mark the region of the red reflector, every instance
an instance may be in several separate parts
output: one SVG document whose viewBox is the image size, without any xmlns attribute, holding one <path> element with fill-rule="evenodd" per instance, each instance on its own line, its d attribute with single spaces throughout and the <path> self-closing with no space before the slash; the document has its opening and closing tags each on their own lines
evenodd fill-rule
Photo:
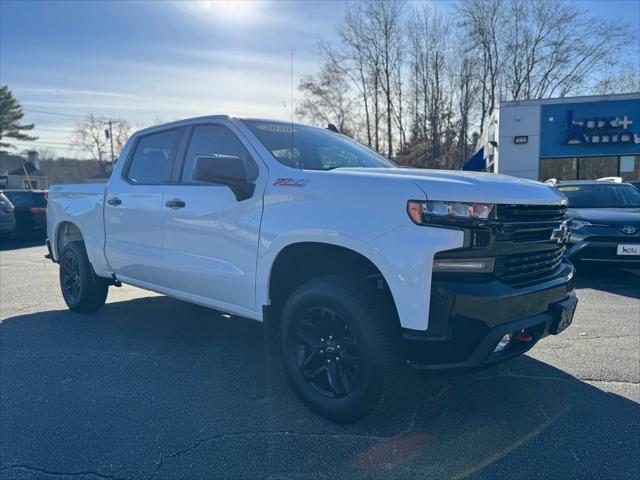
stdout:
<svg viewBox="0 0 640 480">
<path fill-rule="evenodd" d="M 526 330 L 522 330 L 520 331 L 515 333 L 513 338 L 517 341 L 524 342 L 528 342 L 532 340 L 532 336 L 525 331 Z"/>
<path fill-rule="evenodd" d="M 14 213 L 14 211 L 15 209 L 11 207 L 4 207 L 3 210 L 5 213 Z"/>
<path fill-rule="evenodd" d="M 30 213 L 39 214 L 46 213 L 46 208 L 38 207 L 32 207 L 30 208 L 29 209 Z"/>
</svg>

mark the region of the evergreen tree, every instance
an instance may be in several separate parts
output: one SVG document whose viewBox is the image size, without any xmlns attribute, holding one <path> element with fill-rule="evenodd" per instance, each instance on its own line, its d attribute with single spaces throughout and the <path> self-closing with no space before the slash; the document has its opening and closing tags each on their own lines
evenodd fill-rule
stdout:
<svg viewBox="0 0 640 480">
<path fill-rule="evenodd" d="M 38 138 L 22 132 L 32 130 L 35 124 L 21 124 L 20 122 L 24 115 L 20 104 L 15 98 L 7 86 L 0 86 L 0 149 L 7 148 L 16 148 L 11 143 L 7 143 L 7 139 L 21 140 L 26 141 L 32 141 Z"/>
</svg>

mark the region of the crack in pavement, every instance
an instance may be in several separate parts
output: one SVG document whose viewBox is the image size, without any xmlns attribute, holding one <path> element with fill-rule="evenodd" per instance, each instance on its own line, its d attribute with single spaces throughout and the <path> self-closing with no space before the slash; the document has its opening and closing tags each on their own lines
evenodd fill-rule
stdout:
<svg viewBox="0 0 640 480">
<path fill-rule="evenodd" d="M 44 469 L 44 468 L 33 467 L 25 464 L 10 464 L 8 465 L 0 466 L 0 471 L 13 469 L 14 470 L 22 470 L 27 472 L 36 473 L 49 476 L 58 477 L 74 477 L 76 476 L 93 477 L 106 480 L 129 480 L 129 479 L 106 474 L 102 474 L 96 471 L 66 472 L 62 472 Z"/>
<path fill-rule="evenodd" d="M 154 470 L 147 478 L 152 479 L 157 475 L 164 464 L 171 459 L 186 454 L 208 443 L 220 440 L 239 438 L 264 437 L 288 437 L 357 440 L 372 442 L 383 442 L 397 439 L 409 434 L 415 429 L 419 413 L 426 403 L 437 401 L 453 389 L 462 388 L 474 383 L 506 378 L 549 381 L 577 381 L 627 384 L 632 385 L 639 385 L 639 383 L 622 381 L 616 381 L 597 379 L 586 379 L 575 377 L 540 376 L 515 373 L 509 370 L 505 370 L 495 375 L 483 376 L 471 379 L 467 381 L 445 386 L 429 397 L 425 397 L 416 402 L 406 427 L 394 435 L 386 436 L 351 433 L 325 433 L 278 431 L 252 431 L 221 433 L 201 438 L 181 449 L 162 456 L 156 461 Z M 25 464 L 0 466 L 0 470 L 17 469 L 53 476 L 84 476 L 107 480 L 129 480 L 129 479 L 106 474 L 102 474 L 96 471 L 68 472 L 61 472 L 33 467 Z"/>
<path fill-rule="evenodd" d="M 508 378 L 542 380 L 556 380 L 569 381 L 574 378 L 551 377 L 520 375 L 508 371 L 495 375 L 479 377 L 458 384 L 445 386 L 432 396 L 419 400 L 414 408 L 406 427 L 395 434 L 390 436 L 381 436 L 361 434 L 342 434 L 276 431 L 240 432 L 222 433 L 204 437 L 179 450 L 163 456 L 156 462 L 155 471 L 149 476 L 150 480 L 157 475 L 161 467 L 169 460 L 193 451 L 203 445 L 220 439 L 239 438 L 245 438 L 255 436 L 285 436 L 309 438 L 354 439 L 376 442 L 381 442 L 398 439 L 412 432 L 415 427 L 418 415 L 425 403 L 438 400 L 453 388 L 459 388 L 473 383 L 503 378 Z"/>
<path fill-rule="evenodd" d="M 373 441 L 383 441 L 393 437 L 389 437 L 360 434 L 341 434 L 298 432 L 280 431 L 247 431 L 245 432 L 235 432 L 212 435 L 202 438 L 192 443 L 188 446 L 182 449 L 163 456 L 156 462 L 156 466 L 154 471 L 149 477 L 150 479 L 155 477 L 162 466 L 169 460 L 190 452 L 207 443 L 223 439 L 261 437 L 280 437 L 284 436 L 308 438 L 350 439 L 366 440 Z"/>
<path fill-rule="evenodd" d="M 169 460 L 194 450 L 207 443 L 222 439 L 237 438 L 243 438 L 259 436 L 266 437 L 270 436 L 277 437 L 284 436 L 308 438 L 320 438 L 339 439 L 362 440 L 374 442 L 383 442 L 400 438 L 412 432 L 415 427 L 418 414 L 424 404 L 428 401 L 434 401 L 440 398 L 449 388 L 445 387 L 432 397 L 424 398 L 417 402 L 410 417 L 409 421 L 406 427 L 394 435 L 390 436 L 384 436 L 361 434 L 343 434 L 323 433 L 301 432 L 279 431 L 262 431 L 254 432 L 250 431 L 242 432 L 223 433 L 209 436 L 200 439 L 192 443 L 188 446 L 175 452 L 162 456 L 156 463 L 156 468 L 149 478 L 155 477 L 162 465 Z"/>
</svg>

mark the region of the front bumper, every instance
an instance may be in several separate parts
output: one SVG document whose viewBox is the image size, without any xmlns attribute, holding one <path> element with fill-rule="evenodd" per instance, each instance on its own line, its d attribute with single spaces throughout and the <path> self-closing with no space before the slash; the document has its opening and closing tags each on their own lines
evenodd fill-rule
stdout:
<svg viewBox="0 0 640 480">
<path fill-rule="evenodd" d="M 611 228 L 608 228 L 606 234 L 595 234 L 588 229 L 584 233 L 581 231 L 572 232 L 570 242 L 567 247 L 566 257 L 572 261 L 577 262 L 601 262 L 621 265 L 640 266 L 640 256 L 624 255 L 617 255 L 617 249 L 618 245 L 640 245 L 640 232 L 632 235 L 624 235 Z"/>
<path fill-rule="evenodd" d="M 434 276 L 432 287 L 428 330 L 424 332 L 405 330 L 402 339 L 406 362 L 417 368 L 431 370 L 476 368 L 490 365 L 526 352 L 542 338 L 554 332 L 560 319 L 563 306 L 576 303 L 572 278 L 575 268 L 568 262 L 564 261 L 556 276 L 542 283 L 522 288 L 514 288 L 497 280 L 485 281 L 460 281 Z M 503 335 L 523 330 L 531 340 L 527 341 L 512 341 L 504 350 L 493 352 Z"/>
</svg>

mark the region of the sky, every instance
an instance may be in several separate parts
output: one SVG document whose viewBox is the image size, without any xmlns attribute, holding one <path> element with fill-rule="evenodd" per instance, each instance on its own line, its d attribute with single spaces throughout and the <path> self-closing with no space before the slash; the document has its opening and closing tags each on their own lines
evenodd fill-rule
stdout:
<svg viewBox="0 0 640 480">
<path fill-rule="evenodd" d="M 38 141 L 19 143 L 19 148 L 52 148 L 62 155 L 72 155 L 70 135 L 77 121 L 88 113 L 113 118 L 126 118 L 135 126 L 208 114 L 225 114 L 283 119 L 290 119 L 291 93 L 291 55 L 292 49 L 294 86 L 303 75 L 314 73 L 317 66 L 319 41 L 331 41 L 347 5 L 346 1 L 196 1 L 28 1 L 0 0 L 0 83 L 9 86 L 23 106 L 25 122 L 34 123 Z M 640 0 L 573 0 L 575 4 L 597 17 L 621 18 L 629 23 L 636 33 L 640 33 Z M 437 8 L 447 11 L 455 5 L 450 1 L 430 1 Z"/>
</svg>

